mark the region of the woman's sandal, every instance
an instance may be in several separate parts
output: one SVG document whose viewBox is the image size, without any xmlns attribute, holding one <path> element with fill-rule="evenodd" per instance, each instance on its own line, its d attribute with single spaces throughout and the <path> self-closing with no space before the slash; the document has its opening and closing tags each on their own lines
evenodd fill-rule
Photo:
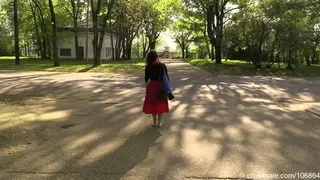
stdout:
<svg viewBox="0 0 320 180">
<path fill-rule="evenodd" d="M 151 124 L 152 127 L 159 127 L 155 124 Z"/>
<path fill-rule="evenodd" d="M 162 122 L 161 124 L 156 125 L 156 127 L 161 127 L 162 126 Z"/>
</svg>

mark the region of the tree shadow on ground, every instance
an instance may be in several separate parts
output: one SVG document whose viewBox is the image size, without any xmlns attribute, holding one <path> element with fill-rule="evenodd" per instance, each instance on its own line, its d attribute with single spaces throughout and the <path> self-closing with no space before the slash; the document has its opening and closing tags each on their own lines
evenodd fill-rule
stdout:
<svg viewBox="0 0 320 180">
<path fill-rule="evenodd" d="M 83 72 L 87 72 L 97 67 L 98 66 L 92 66 L 85 68 L 78 71 L 79 73 Z"/>
<path fill-rule="evenodd" d="M 0 80 L 0 99 L 11 96 L 14 102 L 23 99 L 24 104 L 11 103 L 1 104 L 0 137 L 0 179 L 135 179 L 183 179 L 187 177 L 200 178 L 238 178 L 240 173 L 288 173 L 304 171 L 318 172 L 320 127 L 319 119 L 299 109 L 293 110 L 274 101 L 278 97 L 300 98 L 302 94 L 317 102 L 320 89 L 316 81 L 307 79 L 277 79 L 242 77 L 214 77 L 209 74 L 199 73 L 189 66 L 183 66 L 184 71 L 177 71 L 181 66 L 171 67 L 174 71 L 170 73 L 176 96 L 175 100 L 171 102 L 171 113 L 164 116 L 164 126 L 160 129 L 153 129 L 149 126 L 151 119 L 141 113 L 144 92 L 143 77 L 91 76 L 81 77 L 76 80 L 65 78 L 59 73 L 55 77 L 43 76 L 8 77 Z M 51 97 L 43 102 L 42 97 Z M 41 100 L 30 101 L 37 97 Z M 3 85 L 5 81 L 11 85 Z"/>
</svg>

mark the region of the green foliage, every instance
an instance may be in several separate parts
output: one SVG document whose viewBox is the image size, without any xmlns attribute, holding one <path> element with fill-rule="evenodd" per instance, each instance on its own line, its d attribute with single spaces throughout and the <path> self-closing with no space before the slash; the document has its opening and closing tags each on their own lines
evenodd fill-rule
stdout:
<svg viewBox="0 0 320 180">
<path fill-rule="evenodd" d="M 181 9 L 181 2 L 176 0 L 146 0 L 143 7 L 142 8 L 142 12 L 144 20 L 144 30 L 146 34 L 146 35 L 149 39 L 149 41 L 153 41 L 155 42 L 159 36 L 160 33 L 169 27 L 169 26 L 172 22 L 172 18 L 175 14 L 180 7 Z"/>
<path fill-rule="evenodd" d="M 0 70 L 11 70 L 34 71 L 39 71 L 62 72 L 90 72 L 111 73 L 115 73 L 132 74 L 137 73 L 143 69 L 145 65 L 145 61 L 140 59 L 135 60 L 119 61 L 103 61 L 101 66 L 95 67 L 91 65 L 87 65 L 84 61 L 74 60 L 60 60 L 61 66 L 59 67 L 53 67 L 51 60 L 41 59 L 35 58 L 21 57 L 21 66 L 14 66 L 14 57 L 0 57 Z"/>
<path fill-rule="evenodd" d="M 255 1 L 250 5 L 233 14 L 231 19 L 226 28 L 226 40 L 225 44 L 227 49 L 241 49 L 247 51 L 247 58 L 250 59 L 254 58 L 256 50 L 260 50 L 262 60 L 269 60 L 271 65 L 272 64 L 279 61 L 288 63 L 288 67 L 292 64 L 307 61 L 312 54 L 315 59 L 319 58 L 318 43 L 320 33 L 318 28 L 317 28 L 319 20 L 319 10 L 314 9 L 316 4 L 312 4 L 311 1 L 302 0 L 296 1 L 289 1 L 267 0 L 265 1 Z"/>
<path fill-rule="evenodd" d="M 137 58 L 138 47 L 140 52 L 146 52 L 148 46 L 156 47 L 156 43 L 159 43 L 159 34 L 169 29 L 181 48 L 182 52 L 195 55 L 200 58 L 211 56 L 212 49 L 222 44 L 222 54 L 226 57 L 237 59 L 241 58 L 252 61 L 256 59 L 263 62 L 269 61 L 268 65 L 287 64 L 298 66 L 303 63 L 316 65 L 320 62 L 320 2 L 307 0 L 292 0 L 288 1 L 274 0 L 184 0 L 117 0 L 107 27 L 117 34 L 116 47 L 125 52 L 123 57 L 117 57 L 117 59 L 129 59 L 134 52 Z M 46 47 L 44 58 L 49 56 L 49 47 L 52 41 L 51 22 L 48 1 L 42 0 L 19 0 L 18 8 L 19 14 L 19 29 L 21 50 L 26 45 L 36 48 Z M 0 55 L 11 55 L 13 51 L 13 21 L 12 0 L 1 0 L 0 5 Z M 53 0 L 58 26 L 72 26 L 73 22 L 72 15 L 72 8 L 70 0 Z M 74 0 L 79 9 L 79 25 L 83 25 L 85 21 L 86 1 L 80 0 Z M 102 18 L 107 12 L 107 4 L 111 1 L 102 1 L 102 7 L 99 16 L 99 27 L 103 24 Z M 218 22 L 220 16 L 224 22 L 217 27 L 213 27 L 213 24 Z M 134 40 L 138 35 L 140 39 L 139 47 Z M 211 25 L 208 29 L 208 27 L 208 18 L 212 18 Z M 208 10 L 212 10 L 216 13 L 208 14 Z M 219 10 L 211 9 L 217 5 Z M 92 0 L 96 5 L 98 0 Z M 36 15 L 36 23 L 33 15 Z M 210 28 L 212 32 L 208 32 Z"/>
<path fill-rule="evenodd" d="M 6 6 L 5 2 L 1 2 L 0 0 L 0 40 L 1 38 L 0 45 L 0 56 L 7 55 L 12 55 L 14 50 L 13 44 L 13 40 L 12 25 L 10 24 L 9 17 L 6 11 Z"/>
<path fill-rule="evenodd" d="M 252 65 L 248 64 L 248 62 L 241 60 L 229 60 L 225 61 L 224 59 L 224 65 L 219 65 L 215 64 L 213 60 L 207 59 L 190 59 L 186 61 L 195 66 L 196 66 L 200 67 L 216 75 L 225 75 L 248 76 L 279 76 L 302 77 L 320 77 L 320 67 L 319 65 L 309 66 L 302 65 L 295 67 L 297 68 L 293 71 L 284 69 L 285 65 L 286 64 L 281 64 L 281 68 L 259 69 L 255 69 Z"/>
</svg>

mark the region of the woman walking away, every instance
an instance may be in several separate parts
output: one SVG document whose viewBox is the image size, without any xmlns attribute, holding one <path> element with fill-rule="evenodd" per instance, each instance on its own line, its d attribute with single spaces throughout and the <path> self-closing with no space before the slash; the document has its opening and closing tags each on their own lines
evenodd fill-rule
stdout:
<svg viewBox="0 0 320 180">
<path fill-rule="evenodd" d="M 167 70 L 166 65 L 162 63 L 158 60 L 158 56 L 156 52 L 152 50 L 148 53 L 146 61 L 147 64 L 145 70 L 145 76 L 146 94 L 144 103 L 143 108 L 143 112 L 146 114 L 152 114 L 153 120 L 153 124 L 150 125 L 153 127 L 161 127 L 162 123 L 161 119 L 163 113 L 168 113 L 169 111 L 168 100 L 165 95 L 165 98 L 159 98 L 159 92 L 162 92 L 164 89 L 162 80 L 163 74 L 164 73 L 166 74 L 168 79 L 169 79 L 167 72 Z M 169 97 L 170 99 L 170 95 L 168 95 Z"/>
</svg>

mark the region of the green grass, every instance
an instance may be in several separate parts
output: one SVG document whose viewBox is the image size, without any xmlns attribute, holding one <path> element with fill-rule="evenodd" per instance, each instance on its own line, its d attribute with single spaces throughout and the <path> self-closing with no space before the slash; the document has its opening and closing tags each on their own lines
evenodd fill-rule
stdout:
<svg viewBox="0 0 320 180">
<path fill-rule="evenodd" d="M 60 60 L 60 67 L 53 67 L 53 60 L 25 57 L 21 57 L 20 65 L 16 66 L 14 61 L 15 57 L 0 57 L 0 70 L 10 70 L 33 71 L 38 71 L 61 72 L 90 72 L 109 73 L 132 74 L 138 73 L 144 68 L 145 64 L 144 60 L 130 60 L 108 61 L 102 61 L 101 65 L 96 67 L 92 66 L 92 61 L 87 64 L 82 60 Z"/>
<path fill-rule="evenodd" d="M 195 66 L 197 66 L 209 71 L 217 75 L 225 75 L 248 76 L 281 76 L 304 77 L 320 77 L 320 65 L 307 66 L 303 64 L 298 65 L 294 70 L 289 70 L 285 69 L 286 65 L 281 63 L 281 68 L 279 69 L 277 63 L 271 68 L 267 69 L 262 62 L 263 68 L 257 69 L 246 61 L 238 60 L 231 60 L 225 61 L 223 60 L 222 64 L 217 65 L 214 61 L 207 59 L 190 59 L 188 60 L 184 60 Z"/>
</svg>

